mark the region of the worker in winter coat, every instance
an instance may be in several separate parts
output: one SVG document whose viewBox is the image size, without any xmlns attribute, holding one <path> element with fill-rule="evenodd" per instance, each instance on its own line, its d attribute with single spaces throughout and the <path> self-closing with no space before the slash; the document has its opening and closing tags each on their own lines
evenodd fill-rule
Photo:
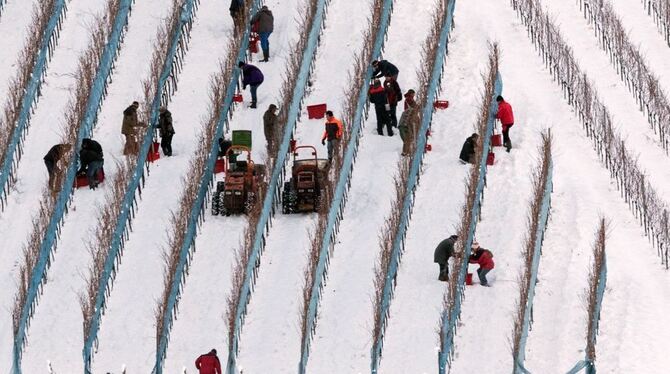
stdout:
<svg viewBox="0 0 670 374">
<path fill-rule="evenodd" d="M 269 35 L 273 32 L 274 18 L 272 13 L 266 5 L 265 5 L 252 17 L 251 22 L 252 25 L 258 22 L 257 30 L 260 38 L 261 49 L 262 49 L 264 58 L 263 58 L 262 62 L 268 62 L 269 58 Z"/>
<path fill-rule="evenodd" d="M 375 79 L 369 89 L 369 101 L 374 104 L 377 122 L 377 132 L 379 135 L 383 135 L 383 128 L 387 127 L 388 136 L 393 136 L 393 132 L 387 107 L 388 102 L 386 93 L 379 80 Z"/>
<path fill-rule="evenodd" d="M 219 150 L 217 154 L 218 158 L 225 157 L 226 155 L 228 150 L 232 145 L 232 141 L 225 139 L 221 136 L 218 140 Z"/>
<path fill-rule="evenodd" d="M 388 104 L 387 109 L 389 116 L 390 123 L 392 127 L 398 127 L 398 122 L 396 112 L 398 102 L 402 100 L 402 92 L 399 85 L 396 80 L 386 79 L 384 82 L 384 88 L 387 96 L 387 100 Z"/>
<path fill-rule="evenodd" d="M 416 130 L 416 124 L 418 120 L 418 112 L 415 101 L 408 102 L 406 100 L 405 110 L 402 114 L 398 125 L 398 129 L 403 143 L 402 156 L 410 156 L 411 152 L 411 147 L 414 142 L 414 137 Z"/>
<path fill-rule="evenodd" d="M 137 110 L 139 106 L 139 102 L 135 101 L 123 111 L 122 133 L 125 137 L 125 142 L 123 154 L 126 155 L 137 154 L 139 151 L 138 139 L 139 129 L 141 125 L 138 120 Z"/>
<path fill-rule="evenodd" d="M 334 149 L 338 144 L 343 135 L 343 125 L 341 121 L 334 116 L 332 111 L 327 111 L 326 114 L 325 130 L 322 137 L 322 145 L 326 145 L 327 140 L 328 160 L 330 163 L 333 157 Z"/>
<path fill-rule="evenodd" d="M 165 156 L 171 157 L 172 153 L 172 149 L 171 144 L 173 135 L 175 134 L 171 113 L 164 105 L 159 108 L 159 120 L 158 124 L 159 134 L 161 138 L 161 147 Z"/>
<path fill-rule="evenodd" d="M 466 163 L 475 164 L 475 156 L 477 147 L 478 135 L 477 133 L 473 133 L 471 136 L 466 139 L 462 147 L 459 158 L 464 164 Z"/>
<path fill-rule="evenodd" d="M 434 262 L 439 265 L 439 272 L 438 279 L 441 281 L 448 281 L 448 261 L 450 257 L 455 256 L 454 245 L 459 236 L 456 235 L 451 235 L 450 237 L 441 241 L 436 248 L 434 254 Z"/>
<path fill-rule="evenodd" d="M 512 145 L 509 135 L 510 128 L 514 125 L 514 117 L 512 108 L 510 104 L 506 102 L 502 96 L 497 96 L 498 109 L 497 111 L 496 118 L 499 119 L 502 125 L 503 141 L 503 146 L 506 147 L 507 152 L 510 152 Z"/>
<path fill-rule="evenodd" d="M 398 68 L 387 60 L 377 60 L 372 62 L 372 65 L 375 70 L 373 72 L 373 78 L 379 78 L 383 76 L 387 79 L 397 80 L 399 72 Z"/>
<path fill-rule="evenodd" d="M 404 110 L 407 110 L 409 106 L 413 106 L 416 104 L 415 97 L 415 92 L 413 89 L 409 89 L 405 94 L 404 96 L 405 100 L 404 105 Z"/>
<path fill-rule="evenodd" d="M 59 179 L 62 174 L 64 167 L 58 163 L 63 160 L 72 147 L 70 144 L 58 144 L 53 146 L 43 158 L 49 177 L 48 183 L 49 187 L 52 192 L 58 192 L 60 187 Z"/>
<path fill-rule="evenodd" d="M 243 80 L 242 79 L 243 90 L 249 85 L 252 98 L 250 108 L 256 108 L 257 102 L 257 88 L 264 82 L 264 77 L 261 71 L 256 66 L 239 61 L 238 66 L 242 70 Z"/>
<path fill-rule="evenodd" d="M 219 358 L 218 358 L 216 349 L 212 349 L 209 353 L 204 354 L 198 357 L 195 362 L 195 367 L 199 370 L 199 374 L 222 374 Z"/>
<path fill-rule="evenodd" d="M 99 183 L 99 174 L 103 167 L 104 163 L 103 151 L 101 146 L 98 142 L 88 138 L 84 138 L 82 141 L 82 145 L 79 154 L 80 167 L 76 174 L 85 173 L 87 178 L 88 184 L 90 189 L 96 189 Z"/>
<path fill-rule="evenodd" d="M 472 245 L 472 253 L 469 259 L 469 263 L 475 263 L 481 266 L 477 269 L 477 273 L 480 280 L 480 284 L 483 286 L 489 286 L 486 276 L 495 266 L 492 252 L 487 249 L 480 247 L 479 243 L 475 241 Z"/>
<path fill-rule="evenodd" d="M 268 149 L 274 149 L 275 136 L 274 136 L 277 118 L 276 109 L 277 111 L 277 106 L 274 104 L 270 104 L 263 116 L 263 121 L 265 138 L 267 142 Z"/>
<path fill-rule="evenodd" d="M 244 16 L 244 0 L 232 0 L 229 8 L 230 14 L 233 19 L 234 23 L 234 32 L 236 33 L 242 29 Z"/>
</svg>

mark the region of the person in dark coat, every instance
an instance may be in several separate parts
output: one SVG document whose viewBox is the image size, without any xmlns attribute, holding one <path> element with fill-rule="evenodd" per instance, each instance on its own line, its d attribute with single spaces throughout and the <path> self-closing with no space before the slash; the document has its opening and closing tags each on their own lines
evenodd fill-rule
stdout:
<svg viewBox="0 0 670 374">
<path fill-rule="evenodd" d="M 454 245 L 459 236 L 456 235 L 451 235 L 450 237 L 441 241 L 436 248 L 434 254 L 434 262 L 439 265 L 439 272 L 438 279 L 441 281 L 448 281 L 448 261 L 450 257 L 455 256 Z"/>
<path fill-rule="evenodd" d="M 244 0 L 232 0 L 229 8 L 230 14 L 233 19 L 234 23 L 234 32 L 237 33 L 241 28 L 242 30 L 244 15 Z"/>
<path fill-rule="evenodd" d="M 472 245 L 472 253 L 469 259 L 469 263 L 475 263 L 481 266 L 477 269 L 477 273 L 480 280 L 480 285 L 489 287 L 490 286 L 487 280 L 486 276 L 495 266 L 492 252 L 487 249 L 480 247 L 479 243 L 475 241 Z"/>
<path fill-rule="evenodd" d="M 159 134 L 161 138 L 161 147 L 165 155 L 169 157 L 172 155 L 172 149 L 171 144 L 173 136 L 175 133 L 171 113 L 165 106 L 161 106 L 159 110 L 159 122 L 158 124 Z"/>
<path fill-rule="evenodd" d="M 474 133 L 466 139 L 462 147 L 459 158 L 464 164 L 466 163 L 475 164 L 475 157 L 477 146 L 478 134 Z"/>
<path fill-rule="evenodd" d="M 388 79 L 397 80 L 399 72 L 398 68 L 387 60 L 377 60 L 372 62 L 372 66 L 374 67 L 373 78 L 377 78 L 384 77 Z"/>
<path fill-rule="evenodd" d="M 277 117 L 276 111 L 278 107 L 274 104 L 270 104 L 263 116 L 264 133 L 267 143 L 269 149 L 274 149 L 274 134 L 276 125 Z"/>
<path fill-rule="evenodd" d="M 104 163 L 103 151 L 101 146 L 98 142 L 88 138 L 82 139 L 82 145 L 79 154 L 80 167 L 77 173 L 86 173 L 87 178 L 90 189 L 96 189 L 99 183 L 99 173 L 103 167 Z"/>
<path fill-rule="evenodd" d="M 403 99 L 402 92 L 399 85 L 396 80 L 386 79 L 384 82 L 384 88 L 387 96 L 389 117 L 390 123 L 392 127 L 398 127 L 398 122 L 396 112 L 398 102 Z"/>
<path fill-rule="evenodd" d="M 369 89 L 369 101 L 374 104 L 377 121 L 377 132 L 379 135 L 383 135 L 383 128 L 387 127 L 388 136 L 393 136 L 393 132 L 390 120 L 390 117 L 386 107 L 388 103 L 386 93 L 379 80 L 375 79 Z"/>
<path fill-rule="evenodd" d="M 204 354 L 198 357 L 195 362 L 195 367 L 199 370 L 199 374 L 220 374 L 222 373 L 219 359 L 217 355 L 216 349 L 212 349 L 209 353 Z"/>
<path fill-rule="evenodd" d="M 264 77 L 261 71 L 256 66 L 239 61 L 238 66 L 242 70 L 243 80 L 242 79 L 243 90 L 249 85 L 252 98 L 250 108 L 257 108 L 257 88 L 264 82 Z"/>
<path fill-rule="evenodd" d="M 265 4 L 251 19 L 251 24 L 259 23 L 257 29 L 260 39 L 261 49 L 262 49 L 264 58 L 263 58 L 262 62 L 268 62 L 269 58 L 269 37 L 273 30 L 274 22 L 274 18 L 272 13 Z"/>
<path fill-rule="evenodd" d="M 509 136 L 509 132 L 511 128 L 514 124 L 514 117 L 512 108 L 510 104 L 506 102 L 502 96 L 497 96 L 496 100 L 498 104 L 498 109 L 496 115 L 496 119 L 499 119 L 502 125 L 503 142 L 503 146 L 506 147 L 506 151 L 509 153 L 512 147 L 512 144 Z"/>
<path fill-rule="evenodd" d="M 62 172 L 62 167 L 59 167 L 59 161 L 69 152 L 72 147 L 70 144 L 57 144 L 50 148 L 50 149 L 43 159 L 48 172 L 49 178 L 48 182 L 50 190 L 53 192 L 57 192 L 58 186 L 57 180 L 59 179 L 58 177 Z"/>
<path fill-rule="evenodd" d="M 232 141 L 225 139 L 222 137 L 218 139 L 219 150 L 217 155 L 219 156 L 217 157 L 225 157 L 229 148 L 232 146 Z"/>
</svg>

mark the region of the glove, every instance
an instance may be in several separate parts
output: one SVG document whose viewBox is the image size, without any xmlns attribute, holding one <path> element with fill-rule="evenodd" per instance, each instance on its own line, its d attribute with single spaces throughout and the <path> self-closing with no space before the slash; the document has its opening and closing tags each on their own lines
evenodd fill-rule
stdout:
<svg viewBox="0 0 670 374">
<path fill-rule="evenodd" d="M 323 144 L 321 145 L 325 145 L 325 139 L 322 139 L 321 143 Z"/>
</svg>

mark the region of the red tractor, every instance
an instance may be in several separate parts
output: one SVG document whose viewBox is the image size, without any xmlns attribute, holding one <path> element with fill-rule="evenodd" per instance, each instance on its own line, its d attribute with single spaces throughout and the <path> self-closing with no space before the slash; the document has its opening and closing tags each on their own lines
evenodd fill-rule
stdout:
<svg viewBox="0 0 670 374">
<path fill-rule="evenodd" d="M 224 158 L 225 162 L 225 180 L 217 182 L 217 186 L 212 198 L 212 215 L 218 215 L 220 214 L 228 216 L 232 214 L 246 213 L 250 210 L 254 203 L 258 189 L 258 184 L 265 172 L 264 165 L 256 165 L 251 159 L 251 151 L 248 147 L 237 145 L 233 145 L 228 150 Z M 247 154 L 246 160 L 238 160 L 238 156 L 243 153 Z"/>
<path fill-rule="evenodd" d="M 316 212 L 320 209 L 321 196 L 327 182 L 327 176 L 328 160 L 324 159 L 318 159 L 315 147 L 311 146 L 298 146 L 293 151 L 293 163 L 291 179 L 284 183 L 284 187 L 282 195 L 282 212 L 285 214 L 304 212 Z M 300 149 L 311 149 L 311 155 L 313 158 L 298 159 Z"/>
</svg>

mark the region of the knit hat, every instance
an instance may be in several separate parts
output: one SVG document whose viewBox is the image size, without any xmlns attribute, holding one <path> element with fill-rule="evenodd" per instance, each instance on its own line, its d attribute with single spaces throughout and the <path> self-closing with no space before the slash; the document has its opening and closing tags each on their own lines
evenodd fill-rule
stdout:
<svg viewBox="0 0 670 374">
<path fill-rule="evenodd" d="M 476 249 L 480 248 L 480 246 L 478 242 L 476 241 L 475 240 L 472 244 L 472 249 Z"/>
</svg>

